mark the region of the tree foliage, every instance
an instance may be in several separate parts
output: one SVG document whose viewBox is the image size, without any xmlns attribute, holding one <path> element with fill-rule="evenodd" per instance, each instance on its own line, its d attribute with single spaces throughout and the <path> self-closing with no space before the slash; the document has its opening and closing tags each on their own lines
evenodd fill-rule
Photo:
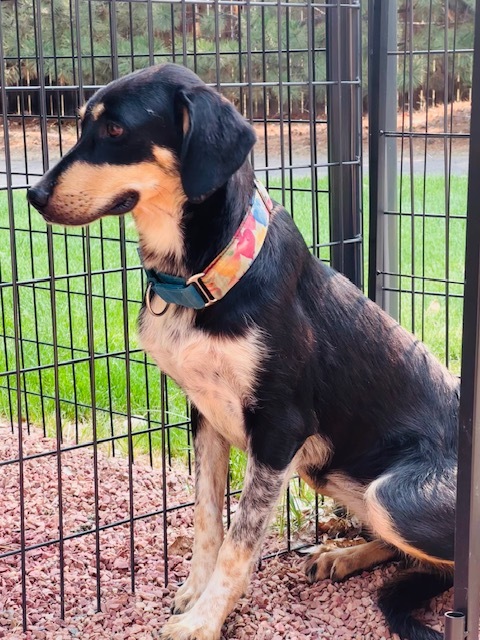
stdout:
<svg viewBox="0 0 480 640">
<path fill-rule="evenodd" d="M 227 84 L 225 92 L 240 105 L 249 91 L 258 108 L 268 102 L 269 109 L 278 110 L 280 105 L 298 112 L 308 110 L 311 94 L 307 86 L 309 70 L 313 69 L 317 83 L 314 92 L 316 108 L 324 108 L 326 88 L 320 83 L 326 80 L 326 14 L 329 10 L 320 3 L 313 3 L 309 21 L 306 7 L 278 5 L 198 4 L 160 2 L 149 5 L 144 2 L 71 0 L 3 0 L 0 8 L 3 24 L 6 79 L 11 86 L 37 84 L 42 76 L 47 85 L 76 86 L 81 78 L 84 85 L 103 85 L 114 77 L 151 64 L 171 60 L 187 64 L 208 82 Z M 441 99 L 467 94 L 471 81 L 474 0 L 398 0 L 398 94 L 417 101 L 420 94 Z M 364 23 L 368 20 L 367 3 L 363 0 L 362 13 Z M 365 59 L 367 30 L 365 23 L 363 33 Z M 246 89 L 247 81 L 254 81 L 253 89 Z M 406 55 L 411 51 L 432 53 Z M 314 54 L 308 51 L 313 38 Z M 444 53 L 455 48 L 460 53 Z M 288 86 L 278 87 L 279 79 Z"/>
<path fill-rule="evenodd" d="M 397 84 L 400 96 L 408 94 L 413 97 L 421 91 L 437 98 L 451 100 L 456 93 L 465 98 L 471 85 L 472 65 L 472 54 L 474 35 L 474 0 L 402 0 L 399 4 L 399 25 L 397 33 L 399 56 Z M 412 51 L 417 53 L 411 56 L 406 54 Z"/>
</svg>

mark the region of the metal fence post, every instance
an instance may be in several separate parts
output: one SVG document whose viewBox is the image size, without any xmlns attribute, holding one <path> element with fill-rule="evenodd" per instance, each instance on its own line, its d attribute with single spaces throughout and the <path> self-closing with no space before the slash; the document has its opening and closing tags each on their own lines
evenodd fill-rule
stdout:
<svg viewBox="0 0 480 640">
<path fill-rule="evenodd" d="M 462 378 L 459 420 L 457 496 L 455 542 L 454 611 L 447 614 L 449 618 L 466 616 L 466 629 L 458 621 L 455 626 L 455 634 L 450 633 L 451 621 L 446 624 L 445 640 L 478 640 L 478 626 L 480 614 L 480 538 L 478 530 L 480 519 L 480 217 L 479 213 L 480 191 L 480 0 L 476 0 L 475 37 L 472 88 L 472 100 L 468 186 L 465 283 L 462 355 Z"/>
<path fill-rule="evenodd" d="M 463 640 L 465 636 L 465 616 L 462 612 L 450 611 L 445 613 L 445 625 L 444 640 Z"/>
<path fill-rule="evenodd" d="M 358 0 L 337 1 L 337 6 L 329 9 L 326 22 L 327 42 L 331 43 L 327 49 L 328 151 L 330 194 L 329 203 L 332 249 L 332 266 L 343 273 L 358 286 L 362 286 L 363 276 L 362 249 L 361 239 L 362 231 L 362 200 L 361 167 L 362 147 L 361 124 L 362 106 L 360 82 L 361 72 L 361 9 Z M 346 237 L 357 241 L 345 243 Z"/>
<path fill-rule="evenodd" d="M 398 219 L 394 216 L 385 215 L 385 211 L 397 211 L 397 159 L 396 138 L 385 138 L 384 131 L 395 131 L 397 127 L 397 61 L 395 56 L 389 56 L 388 52 L 397 49 L 397 0 L 369 0 L 368 69 L 369 139 L 369 179 L 370 207 L 368 296 L 398 320 L 399 311 L 398 276 L 399 267 L 398 246 Z"/>
</svg>

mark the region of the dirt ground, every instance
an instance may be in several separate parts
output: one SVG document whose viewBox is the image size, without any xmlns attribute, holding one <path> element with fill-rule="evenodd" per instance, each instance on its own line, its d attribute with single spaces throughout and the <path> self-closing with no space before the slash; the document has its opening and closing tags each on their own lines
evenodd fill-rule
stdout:
<svg viewBox="0 0 480 640">
<path fill-rule="evenodd" d="M 428 111 L 414 111 L 411 118 L 408 113 L 397 113 L 397 130 L 424 133 L 438 134 L 443 132 L 468 133 L 470 128 L 470 102 L 455 102 L 450 105 L 430 107 Z M 290 127 L 286 121 L 281 129 L 279 124 L 270 123 L 266 125 L 255 124 L 258 148 L 264 148 L 267 139 L 268 153 L 275 158 L 280 155 L 282 136 L 284 148 L 288 147 L 290 137 L 292 142 L 292 150 L 295 155 L 301 155 L 310 151 L 310 128 L 308 123 L 294 123 Z M 31 160 L 41 160 L 42 139 L 38 121 L 30 121 L 24 130 L 21 120 L 12 117 L 9 128 L 9 142 L 10 152 L 13 158 L 23 157 L 25 145 Z M 72 124 L 62 124 L 59 136 L 58 121 L 50 120 L 47 127 L 48 148 L 51 159 L 56 159 L 77 141 L 77 127 Z M 315 140 L 317 147 L 326 149 L 327 141 L 327 128 L 325 124 L 316 124 Z M 363 118 L 363 139 L 365 145 L 368 140 L 368 116 Z M 0 153 L 4 153 L 4 140 L 3 129 L 0 125 Z M 444 144 L 443 140 L 436 140 L 432 143 L 440 149 Z"/>
</svg>

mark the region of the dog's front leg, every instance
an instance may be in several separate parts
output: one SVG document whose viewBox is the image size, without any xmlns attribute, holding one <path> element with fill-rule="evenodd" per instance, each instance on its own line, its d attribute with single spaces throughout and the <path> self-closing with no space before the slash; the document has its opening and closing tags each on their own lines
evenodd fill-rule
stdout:
<svg viewBox="0 0 480 640">
<path fill-rule="evenodd" d="M 224 539 L 224 530 L 222 518 L 230 447 L 226 441 L 210 424 L 203 416 L 197 414 L 192 408 L 192 424 L 194 425 L 195 481 L 194 540 L 190 574 L 187 580 L 177 591 L 172 609 L 173 614 L 183 613 L 193 606 L 205 589 L 214 570 L 219 550 Z"/>
<path fill-rule="evenodd" d="M 276 470 L 257 461 L 251 454 L 248 461 L 244 487 L 235 517 L 219 552 L 215 569 L 204 592 L 188 612 L 177 616 L 172 616 L 163 629 L 161 636 L 164 640 L 217 640 L 220 636 L 222 624 L 238 599 L 246 590 L 253 564 L 256 558 L 273 509 L 278 499 L 287 476 L 287 469 Z"/>
</svg>

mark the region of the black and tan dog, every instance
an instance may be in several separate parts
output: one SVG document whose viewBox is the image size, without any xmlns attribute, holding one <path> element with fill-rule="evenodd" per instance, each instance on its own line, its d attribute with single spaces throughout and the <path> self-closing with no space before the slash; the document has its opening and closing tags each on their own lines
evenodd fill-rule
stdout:
<svg viewBox="0 0 480 640">
<path fill-rule="evenodd" d="M 206 267 L 227 253 L 259 195 L 247 157 L 255 142 L 253 129 L 228 102 L 186 68 L 169 64 L 133 73 L 98 91 L 82 110 L 82 136 L 74 148 L 27 193 L 30 201 L 48 222 L 83 226 L 101 217 L 132 210 L 140 239 L 140 252 L 152 286 L 139 318 L 139 334 L 146 352 L 184 389 L 199 414 L 195 433 L 196 481 L 195 536 L 190 576 L 175 596 L 174 614 L 162 631 L 162 637 L 177 640 L 213 640 L 219 638 L 222 624 L 246 586 L 273 508 L 288 477 L 295 471 L 317 491 L 330 496 L 356 514 L 372 534 L 372 541 L 358 547 L 313 553 L 307 562 L 308 580 L 340 579 L 401 554 L 417 562 L 380 591 L 379 602 L 392 631 L 409 640 L 439 639 L 441 635 L 418 622 L 410 612 L 450 586 L 453 555 L 457 417 L 459 394 L 457 381 L 424 347 L 342 276 L 312 257 L 286 210 L 262 197 L 269 221 L 257 255 L 253 251 L 235 283 L 216 296 L 201 278 Z M 243 491 L 233 523 L 224 537 L 222 518 L 229 450 L 232 445 L 249 452 Z"/>
</svg>

